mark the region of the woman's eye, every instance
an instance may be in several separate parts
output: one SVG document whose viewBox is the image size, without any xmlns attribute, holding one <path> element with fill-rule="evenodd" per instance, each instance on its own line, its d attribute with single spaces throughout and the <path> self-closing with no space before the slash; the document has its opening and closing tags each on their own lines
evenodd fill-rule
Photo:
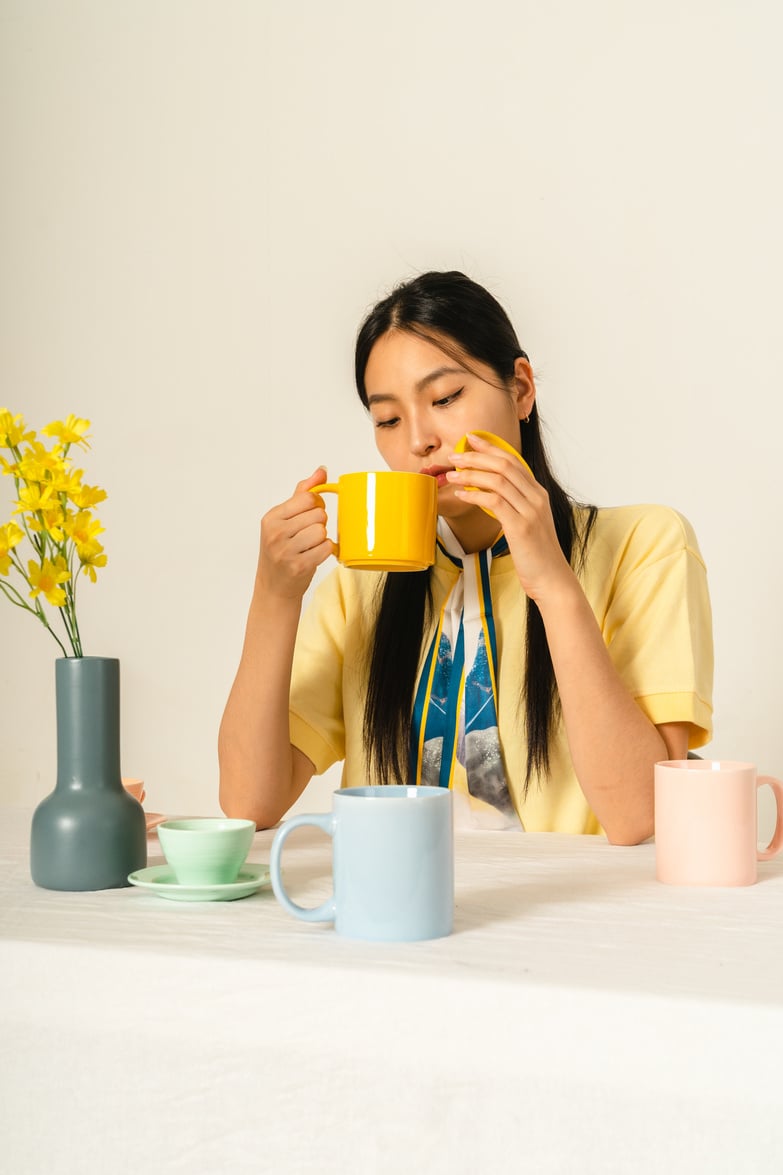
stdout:
<svg viewBox="0 0 783 1175">
<path fill-rule="evenodd" d="M 399 417 L 395 417 L 384 420 L 374 420 L 375 427 L 379 429 L 392 428 L 399 422 Z"/>
<path fill-rule="evenodd" d="M 443 407 L 447 406 L 459 398 L 464 389 L 462 388 L 438 400 L 434 401 L 434 406 Z"/>
</svg>

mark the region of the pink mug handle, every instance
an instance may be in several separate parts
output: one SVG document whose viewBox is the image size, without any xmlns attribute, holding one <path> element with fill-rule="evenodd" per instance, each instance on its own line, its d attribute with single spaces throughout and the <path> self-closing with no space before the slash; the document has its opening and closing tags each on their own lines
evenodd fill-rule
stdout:
<svg viewBox="0 0 783 1175">
<path fill-rule="evenodd" d="M 777 816 L 775 829 L 771 840 L 765 850 L 757 850 L 757 860 L 767 860 L 778 854 L 783 848 L 783 783 L 770 776 L 758 776 L 757 781 L 757 789 L 765 784 L 771 787 L 775 796 Z"/>
</svg>

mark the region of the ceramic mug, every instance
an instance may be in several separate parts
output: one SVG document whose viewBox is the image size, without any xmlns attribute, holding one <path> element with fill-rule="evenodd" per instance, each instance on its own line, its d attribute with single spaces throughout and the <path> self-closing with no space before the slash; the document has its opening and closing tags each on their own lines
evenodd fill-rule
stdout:
<svg viewBox="0 0 783 1175">
<path fill-rule="evenodd" d="M 416 941 L 450 935 L 453 924 L 454 884 L 452 794 L 448 789 L 424 786 L 370 786 L 338 790 L 334 795 L 332 813 L 296 816 L 283 824 L 275 835 L 270 856 L 271 885 L 279 902 L 293 915 L 307 922 L 333 921 L 337 933 L 349 938 L 379 941 Z M 305 908 L 291 901 L 281 879 L 281 854 L 289 833 L 304 825 L 312 825 L 325 831 L 333 840 L 333 895 L 319 907 Z"/>
<path fill-rule="evenodd" d="M 347 567 L 362 570 L 389 571 L 421 571 L 434 564 L 437 515 L 437 483 L 435 478 L 423 474 L 392 471 L 350 473 L 341 476 L 336 483 L 326 483 L 313 487 L 312 493 L 335 493 L 338 499 L 337 542 L 336 558 Z"/>
<path fill-rule="evenodd" d="M 742 886 L 754 884 L 757 879 L 757 861 L 770 859 L 783 849 L 783 783 L 769 776 L 758 776 L 756 767 L 749 763 L 693 759 L 659 762 L 655 767 L 655 843 L 657 879 L 667 884 L 703 886 Z M 771 787 L 775 797 L 777 812 L 775 831 L 769 845 L 763 850 L 758 849 L 758 788 L 765 784 Z"/>
</svg>

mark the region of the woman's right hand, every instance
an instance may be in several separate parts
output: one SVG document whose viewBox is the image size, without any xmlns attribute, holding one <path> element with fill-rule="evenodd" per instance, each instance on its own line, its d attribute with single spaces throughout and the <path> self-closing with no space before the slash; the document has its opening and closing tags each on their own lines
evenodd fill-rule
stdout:
<svg viewBox="0 0 783 1175">
<path fill-rule="evenodd" d="M 336 549 L 326 532 L 327 516 L 320 496 L 311 492 L 312 488 L 327 481 L 326 469 L 320 466 L 314 473 L 298 484 L 291 498 L 270 510 L 263 518 L 261 524 L 261 542 L 257 575 L 257 586 L 267 596 L 271 594 L 284 598 L 301 600 L 311 582 L 316 570 Z"/>
<path fill-rule="evenodd" d="M 310 489 L 326 481 L 326 469 L 321 468 L 299 483 L 290 499 L 271 509 L 261 521 L 261 543 L 254 590 L 249 611 L 241 659 L 224 713 L 219 736 L 220 802 L 225 814 L 253 819 L 259 827 L 272 827 L 298 798 L 314 771 L 313 763 L 290 742 L 289 697 L 292 664 L 302 599 L 318 567 L 335 549 L 326 532 L 326 515 L 321 498 Z"/>
</svg>

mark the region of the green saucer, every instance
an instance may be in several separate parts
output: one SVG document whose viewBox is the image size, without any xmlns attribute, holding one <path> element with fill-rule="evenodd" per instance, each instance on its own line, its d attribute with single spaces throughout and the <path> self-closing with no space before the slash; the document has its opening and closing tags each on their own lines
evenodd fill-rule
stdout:
<svg viewBox="0 0 783 1175">
<path fill-rule="evenodd" d="M 270 875 L 268 866 L 264 864 L 246 864 L 240 871 L 236 881 L 231 883 L 205 886 L 182 885 L 177 882 L 172 869 L 169 865 L 152 866 L 135 872 L 129 875 L 128 880 L 130 884 L 146 890 L 160 897 L 176 901 L 198 902 L 213 901 L 230 901 L 248 897 L 263 887 L 269 885 Z"/>
</svg>

